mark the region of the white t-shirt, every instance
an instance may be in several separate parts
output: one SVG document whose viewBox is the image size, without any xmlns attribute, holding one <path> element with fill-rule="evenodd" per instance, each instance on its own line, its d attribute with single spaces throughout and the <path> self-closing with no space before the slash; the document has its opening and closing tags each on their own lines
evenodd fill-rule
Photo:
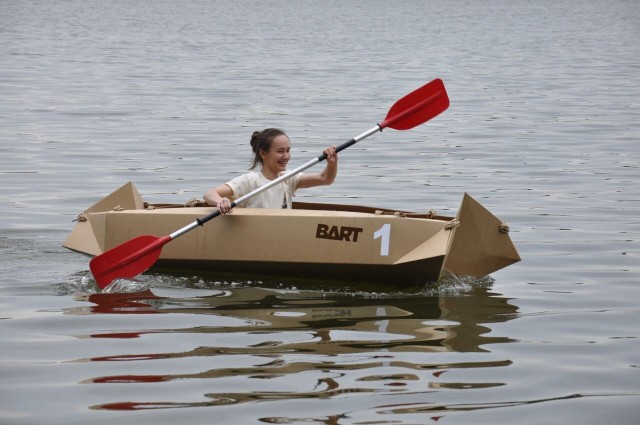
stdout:
<svg viewBox="0 0 640 425">
<path fill-rule="evenodd" d="M 298 173 L 273 187 L 252 197 L 238 205 L 239 207 L 258 208 L 267 208 L 280 209 L 292 207 L 292 199 L 295 192 L 302 173 Z M 231 199 L 235 200 L 257 189 L 262 186 L 271 182 L 260 172 L 249 172 L 234 179 L 226 183 L 233 191 Z M 280 176 L 288 171 L 278 174 Z"/>
</svg>

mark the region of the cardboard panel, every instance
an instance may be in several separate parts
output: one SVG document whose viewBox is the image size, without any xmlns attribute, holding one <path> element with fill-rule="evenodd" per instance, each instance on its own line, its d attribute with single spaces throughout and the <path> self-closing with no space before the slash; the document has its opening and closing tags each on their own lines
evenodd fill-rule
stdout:
<svg viewBox="0 0 640 425">
<path fill-rule="evenodd" d="M 521 260 L 520 257 L 508 234 L 500 232 L 500 225 L 503 223 L 469 195 L 465 193 L 457 218 L 460 223 L 455 232 L 449 253 L 445 262 L 445 268 L 455 274 L 481 277 Z"/>
</svg>

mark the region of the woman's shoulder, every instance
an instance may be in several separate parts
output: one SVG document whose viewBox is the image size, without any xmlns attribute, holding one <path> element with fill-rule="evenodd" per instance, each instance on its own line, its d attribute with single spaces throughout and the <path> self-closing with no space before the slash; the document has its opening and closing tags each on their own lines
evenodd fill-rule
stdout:
<svg viewBox="0 0 640 425">
<path fill-rule="evenodd" d="M 236 177 L 229 181 L 229 183 L 248 182 L 260 181 L 262 176 L 263 175 L 259 172 L 255 171 L 251 171 Z"/>
</svg>

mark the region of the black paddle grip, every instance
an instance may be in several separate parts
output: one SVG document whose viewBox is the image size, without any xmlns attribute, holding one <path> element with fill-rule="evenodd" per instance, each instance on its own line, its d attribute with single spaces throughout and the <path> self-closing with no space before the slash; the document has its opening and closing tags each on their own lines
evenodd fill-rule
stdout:
<svg viewBox="0 0 640 425">
<path fill-rule="evenodd" d="M 336 148 L 336 153 L 338 153 L 347 148 L 351 146 L 356 143 L 358 142 L 354 138 L 342 144 Z"/>
<path fill-rule="evenodd" d="M 216 210 L 205 216 L 196 219 L 197 225 L 202 226 L 209 221 L 223 214 L 221 212 L 218 208 Z M 231 207 L 232 209 L 236 207 L 237 205 L 234 200 L 231 203 Z"/>
<path fill-rule="evenodd" d="M 336 148 L 336 153 L 338 153 L 347 148 L 358 142 L 354 138 L 342 144 Z M 317 157 L 319 163 L 327 159 L 327 155 L 323 153 L 323 154 Z"/>
</svg>

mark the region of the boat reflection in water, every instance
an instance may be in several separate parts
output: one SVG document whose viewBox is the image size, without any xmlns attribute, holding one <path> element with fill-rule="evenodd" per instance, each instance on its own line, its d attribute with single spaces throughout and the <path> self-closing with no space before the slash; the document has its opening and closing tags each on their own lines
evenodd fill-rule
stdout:
<svg viewBox="0 0 640 425">
<path fill-rule="evenodd" d="M 509 360 L 492 360 L 485 362 L 452 362 L 450 354 L 444 363 L 438 353 L 461 353 L 489 351 L 485 346 L 512 341 L 508 337 L 489 335 L 491 323 L 505 322 L 517 316 L 517 308 L 485 286 L 471 286 L 464 294 L 451 295 L 397 294 L 381 296 L 377 294 L 358 295 L 315 291 L 283 290 L 254 287 L 219 286 L 211 291 L 158 288 L 130 293 L 104 293 L 80 296 L 79 300 L 90 304 L 69 310 L 68 314 L 102 314 L 126 315 L 129 326 L 89 334 L 90 338 L 123 340 L 119 346 L 129 352 L 94 356 L 80 361 L 107 362 L 109 374 L 85 380 L 87 384 L 146 384 L 144 400 L 138 401 L 140 388 L 115 392 L 126 399 L 107 401 L 90 407 L 97 409 L 124 410 L 225 405 L 260 400 L 327 398 L 346 393 L 422 393 L 457 387 L 472 388 L 504 385 L 496 382 L 472 383 L 446 382 L 441 375 L 450 369 L 503 367 L 512 364 Z M 152 385 L 177 380 L 209 380 L 206 385 L 194 385 L 194 402 L 166 402 L 166 391 Z M 199 291 L 201 296 L 187 298 L 182 296 Z M 157 320 L 160 315 L 168 315 L 175 320 Z M 177 399 L 184 400 L 184 383 L 180 395 Z"/>
</svg>

